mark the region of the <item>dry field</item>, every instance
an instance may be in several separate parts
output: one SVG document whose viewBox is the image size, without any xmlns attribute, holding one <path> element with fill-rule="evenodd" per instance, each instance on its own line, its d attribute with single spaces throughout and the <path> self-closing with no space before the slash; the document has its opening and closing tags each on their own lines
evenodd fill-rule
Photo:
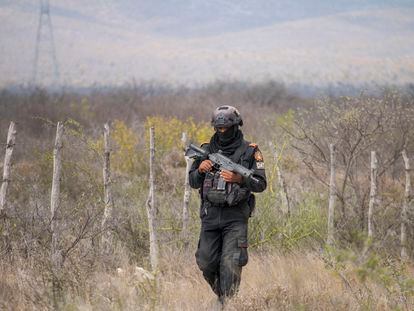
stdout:
<svg viewBox="0 0 414 311">
<path fill-rule="evenodd" d="M 413 310 L 414 300 L 412 295 L 401 295 L 401 289 L 384 286 L 370 280 L 362 281 L 354 265 L 346 265 L 339 271 L 328 264 L 321 256 L 314 253 L 301 253 L 282 255 L 276 252 L 261 254 L 251 251 L 249 264 L 244 268 L 240 293 L 225 305 L 225 310 Z M 74 284 L 65 291 L 65 301 L 61 310 L 220 310 L 215 297 L 197 267 L 192 253 L 170 253 L 163 256 L 161 272 L 158 276 L 159 285 L 158 289 L 154 286 L 154 282 L 136 273 L 135 266 L 120 262 L 117 271 L 97 271 L 84 280 L 84 284 Z M 34 274 L 29 263 L 20 262 L 12 267 L 2 266 L 2 279 L 0 288 L 1 310 L 40 310 L 51 309 L 46 299 L 51 296 L 39 275 Z M 406 269 L 407 276 L 413 277 L 413 267 L 409 264 Z"/>
</svg>

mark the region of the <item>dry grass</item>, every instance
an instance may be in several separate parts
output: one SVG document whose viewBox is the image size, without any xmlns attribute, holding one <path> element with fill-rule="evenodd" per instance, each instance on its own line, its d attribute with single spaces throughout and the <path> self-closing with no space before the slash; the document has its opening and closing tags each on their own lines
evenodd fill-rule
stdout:
<svg viewBox="0 0 414 311">
<path fill-rule="evenodd" d="M 394 296 L 383 287 L 372 281 L 360 282 L 352 266 L 346 267 L 342 272 L 342 278 L 332 269 L 326 268 L 324 261 L 313 253 L 282 255 L 277 253 L 261 254 L 251 252 L 250 261 L 243 271 L 242 283 L 239 294 L 226 304 L 225 310 L 393 310 L 397 309 L 412 310 L 414 306 L 412 298 L 405 302 L 396 302 Z M 215 296 L 206 283 L 197 267 L 192 253 L 183 254 L 172 252 L 163 256 L 162 270 L 158 275 L 160 287 L 156 289 L 152 280 L 140 281 L 134 272 L 136 268 L 124 262 L 122 266 L 123 272 L 98 270 L 82 285 L 66 288 L 64 310 L 218 310 Z M 21 262 L 6 269 L 2 264 L 2 280 L 0 288 L 1 310 L 13 310 L 52 309 L 50 292 L 34 268 Z M 345 283 L 343 277 L 349 282 L 350 287 Z"/>
<path fill-rule="evenodd" d="M 282 256 L 275 254 L 263 256 L 253 256 L 250 265 L 245 269 L 244 280 L 238 297 L 231 302 L 228 306 L 228 310 L 343 310 L 356 309 L 358 305 L 354 300 L 351 293 L 347 291 L 341 279 L 325 268 L 323 261 L 310 254 Z"/>
</svg>

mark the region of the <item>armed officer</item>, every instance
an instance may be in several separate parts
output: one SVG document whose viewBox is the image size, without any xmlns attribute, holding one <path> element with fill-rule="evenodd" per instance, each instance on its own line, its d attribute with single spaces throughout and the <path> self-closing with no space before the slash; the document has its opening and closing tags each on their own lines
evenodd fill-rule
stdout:
<svg viewBox="0 0 414 311">
<path fill-rule="evenodd" d="M 254 178 L 246 178 L 234 172 L 219 169 L 209 159 L 199 159 L 194 162 L 189 173 L 189 181 L 192 188 L 198 189 L 201 197 L 200 216 L 202 224 L 198 246 L 195 256 L 197 264 L 202 272 L 204 277 L 222 304 L 227 297 L 233 296 L 237 291 L 240 284 L 242 267 L 248 263 L 247 240 L 248 220 L 252 213 L 255 205 L 255 198 L 252 192 L 263 192 L 266 187 L 266 180 L 263 157 L 257 145 L 247 142 L 243 137 L 243 132 L 238 128 L 244 124 L 240 114 L 234 106 L 219 106 L 213 113 L 211 123 L 215 130 L 215 134 L 211 138 L 209 143 L 204 144 L 200 147 L 210 153 L 215 153 L 219 152 L 231 159 L 232 161 L 252 170 Z M 225 181 L 225 187 L 217 187 Z"/>
</svg>

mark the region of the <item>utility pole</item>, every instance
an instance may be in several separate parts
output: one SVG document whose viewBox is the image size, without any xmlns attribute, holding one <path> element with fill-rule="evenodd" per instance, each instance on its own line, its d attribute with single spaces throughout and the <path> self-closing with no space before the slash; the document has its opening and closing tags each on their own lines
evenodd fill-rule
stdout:
<svg viewBox="0 0 414 311">
<path fill-rule="evenodd" d="M 60 77 L 56 54 L 55 45 L 49 7 L 49 0 L 40 0 L 40 6 L 39 19 L 37 31 L 34 62 L 33 66 L 32 81 L 33 85 L 44 83 L 50 83 L 53 85 L 58 85 Z"/>
</svg>

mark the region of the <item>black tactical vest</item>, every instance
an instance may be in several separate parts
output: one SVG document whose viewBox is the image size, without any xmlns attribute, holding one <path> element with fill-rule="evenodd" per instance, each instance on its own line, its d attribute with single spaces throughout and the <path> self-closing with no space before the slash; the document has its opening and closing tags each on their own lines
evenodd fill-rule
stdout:
<svg viewBox="0 0 414 311">
<path fill-rule="evenodd" d="M 219 190 L 218 187 L 220 175 L 220 170 L 214 169 L 210 172 L 206 173 L 202 188 L 200 189 L 202 201 L 211 203 L 213 205 L 226 207 L 235 206 L 248 200 L 250 196 L 250 191 L 235 183 L 226 183 L 225 190 Z M 229 158 L 234 162 L 242 165 L 247 168 L 251 168 L 252 164 L 253 154 L 256 149 L 245 140 L 241 145 Z M 206 145 L 202 146 L 205 148 Z"/>
</svg>

